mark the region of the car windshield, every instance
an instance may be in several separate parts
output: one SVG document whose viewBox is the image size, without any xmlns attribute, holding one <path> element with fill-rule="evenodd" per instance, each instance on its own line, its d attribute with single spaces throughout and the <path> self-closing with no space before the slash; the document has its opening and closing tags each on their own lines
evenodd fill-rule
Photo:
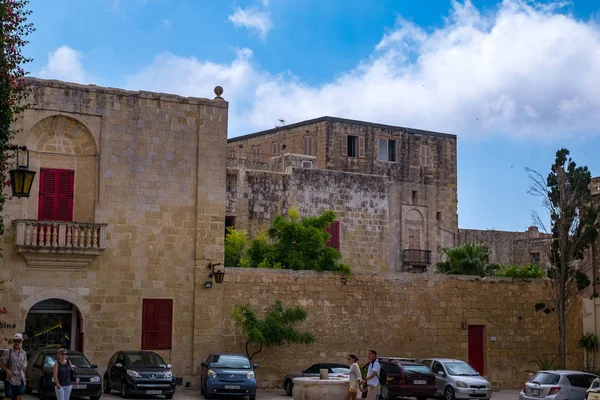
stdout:
<svg viewBox="0 0 600 400">
<path fill-rule="evenodd" d="M 87 358 L 82 354 L 71 354 L 67 353 L 67 358 L 75 368 L 91 368 L 91 364 Z M 50 354 L 45 357 L 44 364 L 45 368 L 52 368 L 56 362 L 56 354 Z"/>
<path fill-rule="evenodd" d="M 444 364 L 448 371 L 449 375 L 456 376 L 477 376 L 479 375 L 471 366 L 464 362 L 446 362 Z"/>
<path fill-rule="evenodd" d="M 532 378 L 530 382 L 535 384 L 544 385 L 557 385 L 560 379 L 560 375 L 552 373 L 540 372 L 539 372 Z"/>
<path fill-rule="evenodd" d="M 136 354 L 129 354 L 125 355 L 126 359 L 126 364 L 131 367 L 151 367 L 166 368 L 166 365 L 162 358 L 156 354 L 152 353 L 140 353 Z"/>
<path fill-rule="evenodd" d="M 214 356 L 211 362 L 211 367 L 218 368 L 241 369 L 251 369 L 251 365 L 247 357 L 242 356 L 228 355 L 220 355 L 218 356 Z"/>
<path fill-rule="evenodd" d="M 431 373 L 429 369 L 424 365 L 403 365 L 403 367 L 407 372 L 412 373 L 429 374 Z"/>
<path fill-rule="evenodd" d="M 350 373 L 349 372 L 349 368 L 332 367 L 331 369 L 333 373 L 344 374 Z"/>
</svg>

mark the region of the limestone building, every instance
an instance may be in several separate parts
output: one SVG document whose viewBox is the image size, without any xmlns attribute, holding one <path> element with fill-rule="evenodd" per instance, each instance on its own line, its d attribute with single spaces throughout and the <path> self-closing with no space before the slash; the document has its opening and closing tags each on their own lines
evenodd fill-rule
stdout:
<svg viewBox="0 0 600 400">
<path fill-rule="evenodd" d="M 228 103 L 218 96 L 215 100 L 182 97 L 157 93 L 137 92 L 32 79 L 34 105 L 25 112 L 13 143 L 29 150 L 29 169 L 36 172 L 30 198 L 10 198 L 6 203 L 5 233 L 2 237 L 2 257 L 0 261 L 0 281 L 4 281 L 1 298 L 7 314 L 1 316 L 3 338 L 10 337 L 17 331 L 26 333 L 25 349 L 32 351 L 47 345 L 61 345 L 70 349 L 84 350 L 89 359 L 105 368 L 108 359 L 116 350 L 141 349 L 156 350 L 173 362 L 175 374 L 188 383 L 198 360 L 208 351 L 194 321 L 202 320 L 204 308 L 195 306 L 203 292 L 197 289 L 206 280 L 208 263 L 222 263 L 225 208 L 225 174 Z"/>
<path fill-rule="evenodd" d="M 228 142 L 227 197 L 227 225 L 246 230 L 253 236 L 260 230 L 267 228 L 275 215 L 286 212 L 291 207 L 297 207 L 303 215 L 316 215 L 330 209 L 336 212 L 337 220 L 330 228 L 331 245 L 339 249 L 343 257 L 343 262 L 352 266 L 354 273 L 426 271 L 440 259 L 443 247 L 453 247 L 458 241 L 456 136 L 407 128 L 329 117 L 323 117 L 227 140 Z"/>
</svg>

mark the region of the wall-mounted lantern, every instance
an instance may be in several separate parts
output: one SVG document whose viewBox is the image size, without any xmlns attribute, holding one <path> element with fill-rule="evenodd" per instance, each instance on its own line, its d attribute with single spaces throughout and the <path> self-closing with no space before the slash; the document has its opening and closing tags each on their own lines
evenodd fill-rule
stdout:
<svg viewBox="0 0 600 400">
<path fill-rule="evenodd" d="M 225 272 L 223 271 L 214 271 L 215 267 L 221 265 L 220 263 L 215 264 L 209 263 L 208 267 L 211 271 L 208 278 L 212 278 L 214 276 L 216 284 L 217 283 L 222 283 L 224 278 Z"/>
<path fill-rule="evenodd" d="M 29 152 L 26 146 L 11 146 L 9 150 L 14 150 L 16 154 L 16 168 L 9 171 L 11 182 L 13 197 L 29 197 L 31 189 L 36 172 L 29 170 Z M 21 152 L 25 152 L 25 163 L 20 163 L 19 156 Z"/>
</svg>

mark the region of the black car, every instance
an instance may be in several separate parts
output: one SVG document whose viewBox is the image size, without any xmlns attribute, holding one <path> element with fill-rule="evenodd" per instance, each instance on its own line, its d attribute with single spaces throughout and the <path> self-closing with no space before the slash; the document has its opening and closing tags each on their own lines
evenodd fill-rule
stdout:
<svg viewBox="0 0 600 400">
<path fill-rule="evenodd" d="M 320 363 L 318 364 L 314 364 L 301 372 L 302 373 L 289 374 L 284 377 L 283 384 L 283 388 L 288 396 L 292 396 L 293 388 L 293 379 L 297 377 L 316 377 L 320 376 L 320 369 L 327 369 L 329 375 L 340 375 L 342 374 L 347 375 L 349 372 L 349 366 L 344 364 L 332 363 Z"/>
<path fill-rule="evenodd" d="M 53 375 L 53 367 L 57 359 L 57 353 L 56 349 L 46 349 L 35 352 L 32 356 L 28 365 L 27 370 L 26 392 L 37 391 L 41 400 L 55 396 L 55 385 Z M 96 371 L 97 365 L 91 364 L 87 358 L 81 353 L 76 351 L 67 351 L 67 358 L 71 363 L 79 381 L 78 383 L 74 383 L 71 395 L 73 397 L 88 397 L 92 400 L 99 400 L 102 392 L 102 384 L 100 374 Z"/>
<path fill-rule="evenodd" d="M 176 387 L 176 383 L 171 371 L 171 365 L 165 363 L 163 359 L 156 353 L 148 351 L 121 351 L 114 354 L 110 360 L 104 378 L 104 393 L 109 393 L 113 390 L 119 390 L 123 399 L 133 395 L 164 395 L 167 400 L 173 397 Z"/>
</svg>

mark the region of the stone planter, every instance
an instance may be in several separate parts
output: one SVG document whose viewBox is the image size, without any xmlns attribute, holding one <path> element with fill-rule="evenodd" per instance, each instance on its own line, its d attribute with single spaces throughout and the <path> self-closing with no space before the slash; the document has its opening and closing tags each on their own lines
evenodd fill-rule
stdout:
<svg viewBox="0 0 600 400">
<path fill-rule="evenodd" d="M 293 400 L 335 400 L 344 399 L 349 386 L 349 382 L 347 377 L 329 377 L 328 379 L 312 378 L 301 377 L 303 378 L 293 378 Z"/>
</svg>

